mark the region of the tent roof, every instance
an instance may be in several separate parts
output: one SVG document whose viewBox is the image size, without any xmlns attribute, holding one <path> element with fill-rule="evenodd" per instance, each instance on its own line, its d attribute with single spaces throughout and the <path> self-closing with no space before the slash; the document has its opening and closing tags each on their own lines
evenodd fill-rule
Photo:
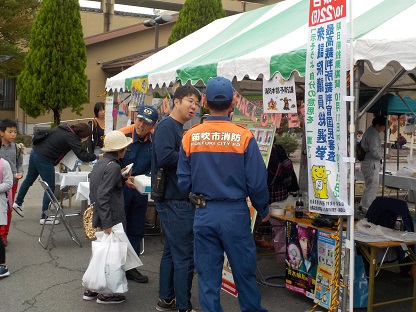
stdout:
<svg viewBox="0 0 416 312">
<path fill-rule="evenodd" d="M 391 94 L 386 94 L 381 96 L 368 111 L 369 112 L 374 114 L 393 115 L 412 114 L 416 112 L 416 100 L 412 100 L 411 98 L 407 96 L 403 98 L 406 104 L 399 98 L 401 97 Z M 360 96 L 360 106 L 362 106 L 373 96 L 371 95 L 367 96 Z"/>
<path fill-rule="evenodd" d="M 295 71 L 301 78 L 305 72 L 309 0 L 287 0 L 279 3 L 217 20 L 139 63 L 107 80 L 106 89 L 129 89 L 132 78 L 149 77 L 149 85 L 156 86 L 168 85 L 179 78 L 183 83 L 189 80 L 195 83 L 199 80 L 207 81 L 210 77 L 222 76 L 240 81 L 247 77 L 254 80 L 263 75 L 268 78 L 278 71 L 287 79 Z M 362 82 L 371 87 L 381 87 L 394 75 L 398 67 L 402 66 L 407 70 L 416 70 L 416 33 L 413 29 L 413 19 L 416 15 L 416 0 L 350 0 L 354 27 L 354 63 L 358 60 L 367 60 Z M 414 88 L 414 81 L 406 76 L 394 86 Z"/>
</svg>

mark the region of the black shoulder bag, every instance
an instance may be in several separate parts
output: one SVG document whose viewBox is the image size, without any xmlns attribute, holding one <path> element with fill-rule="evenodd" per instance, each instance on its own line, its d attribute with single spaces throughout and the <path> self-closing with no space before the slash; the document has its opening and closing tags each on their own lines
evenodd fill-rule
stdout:
<svg viewBox="0 0 416 312">
<path fill-rule="evenodd" d="M 153 149 L 153 156 L 155 163 L 155 171 L 151 179 L 151 199 L 155 200 L 160 201 L 164 200 L 166 190 L 167 182 L 167 171 L 162 168 L 159 168 L 158 165 L 156 154 L 153 146 L 152 151 Z"/>
</svg>

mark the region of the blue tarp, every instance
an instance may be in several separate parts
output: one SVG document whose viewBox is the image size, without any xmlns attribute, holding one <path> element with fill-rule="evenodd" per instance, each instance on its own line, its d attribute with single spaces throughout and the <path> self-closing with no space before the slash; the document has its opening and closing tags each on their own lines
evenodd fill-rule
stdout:
<svg viewBox="0 0 416 312">
<path fill-rule="evenodd" d="M 368 111 L 368 112 L 376 114 L 390 115 L 413 114 L 412 111 L 416 113 L 416 100 L 412 100 L 409 96 L 404 97 L 404 99 L 411 109 L 408 108 L 408 107 L 398 96 L 390 94 L 384 94 Z M 360 98 L 360 106 L 365 104 L 371 97 L 365 97 Z"/>
</svg>

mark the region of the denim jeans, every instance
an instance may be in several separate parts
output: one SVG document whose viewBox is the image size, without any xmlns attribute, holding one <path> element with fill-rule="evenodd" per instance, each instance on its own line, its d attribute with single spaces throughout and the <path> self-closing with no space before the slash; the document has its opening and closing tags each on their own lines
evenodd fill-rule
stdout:
<svg viewBox="0 0 416 312">
<path fill-rule="evenodd" d="M 156 202 L 156 208 L 159 215 L 166 240 L 160 265 L 159 295 L 161 299 L 171 299 L 176 297 L 176 309 L 181 310 L 192 309 L 192 305 L 190 300 L 191 296 L 192 281 L 194 272 L 193 242 L 194 241 L 193 230 L 193 225 L 195 212 L 195 208 L 188 203 L 190 202 L 183 200 L 165 200 L 162 202 Z"/>
<path fill-rule="evenodd" d="M 44 159 L 35 153 L 36 152 L 32 149 L 29 160 L 29 164 L 27 172 L 25 179 L 21 185 L 17 196 L 15 201 L 18 205 L 22 205 L 25 197 L 29 189 L 40 175 L 43 181 L 47 182 L 53 193 L 55 189 L 55 168 L 54 164 Z M 50 201 L 49 197 L 47 196 L 45 191 L 43 198 L 42 211 L 41 219 L 45 218 L 44 211 L 48 209 Z"/>
</svg>

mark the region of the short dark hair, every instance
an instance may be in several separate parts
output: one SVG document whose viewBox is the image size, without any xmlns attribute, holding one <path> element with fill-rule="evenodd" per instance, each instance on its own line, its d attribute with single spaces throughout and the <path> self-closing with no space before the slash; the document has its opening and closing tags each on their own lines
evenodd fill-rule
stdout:
<svg viewBox="0 0 416 312">
<path fill-rule="evenodd" d="M 89 126 L 85 123 L 78 123 L 73 126 L 73 129 L 76 135 L 81 139 L 89 137 L 92 133 L 91 127 Z"/>
<path fill-rule="evenodd" d="M 94 107 L 94 113 L 95 117 L 98 117 L 99 110 L 102 108 L 104 109 L 105 106 L 103 102 L 97 102 Z"/>
<path fill-rule="evenodd" d="M 231 105 L 232 101 L 231 99 L 231 101 L 227 101 L 215 102 L 207 101 L 209 108 L 211 108 L 216 111 L 224 111 L 229 109 Z"/>
<path fill-rule="evenodd" d="M 10 119 L 3 119 L 0 124 L 0 130 L 4 132 L 8 128 L 16 128 L 17 130 L 17 124 L 14 120 Z"/>
<path fill-rule="evenodd" d="M 194 95 L 197 96 L 199 102 L 200 100 L 201 102 L 201 94 L 195 87 L 187 85 L 183 86 L 179 86 L 176 90 L 173 97 L 173 100 L 177 99 L 181 100 L 185 97 L 190 95 Z"/>
<path fill-rule="evenodd" d="M 372 121 L 372 125 L 374 126 L 378 125 L 381 126 L 385 126 L 386 124 L 386 116 L 382 115 L 378 115 L 374 117 Z"/>
</svg>

